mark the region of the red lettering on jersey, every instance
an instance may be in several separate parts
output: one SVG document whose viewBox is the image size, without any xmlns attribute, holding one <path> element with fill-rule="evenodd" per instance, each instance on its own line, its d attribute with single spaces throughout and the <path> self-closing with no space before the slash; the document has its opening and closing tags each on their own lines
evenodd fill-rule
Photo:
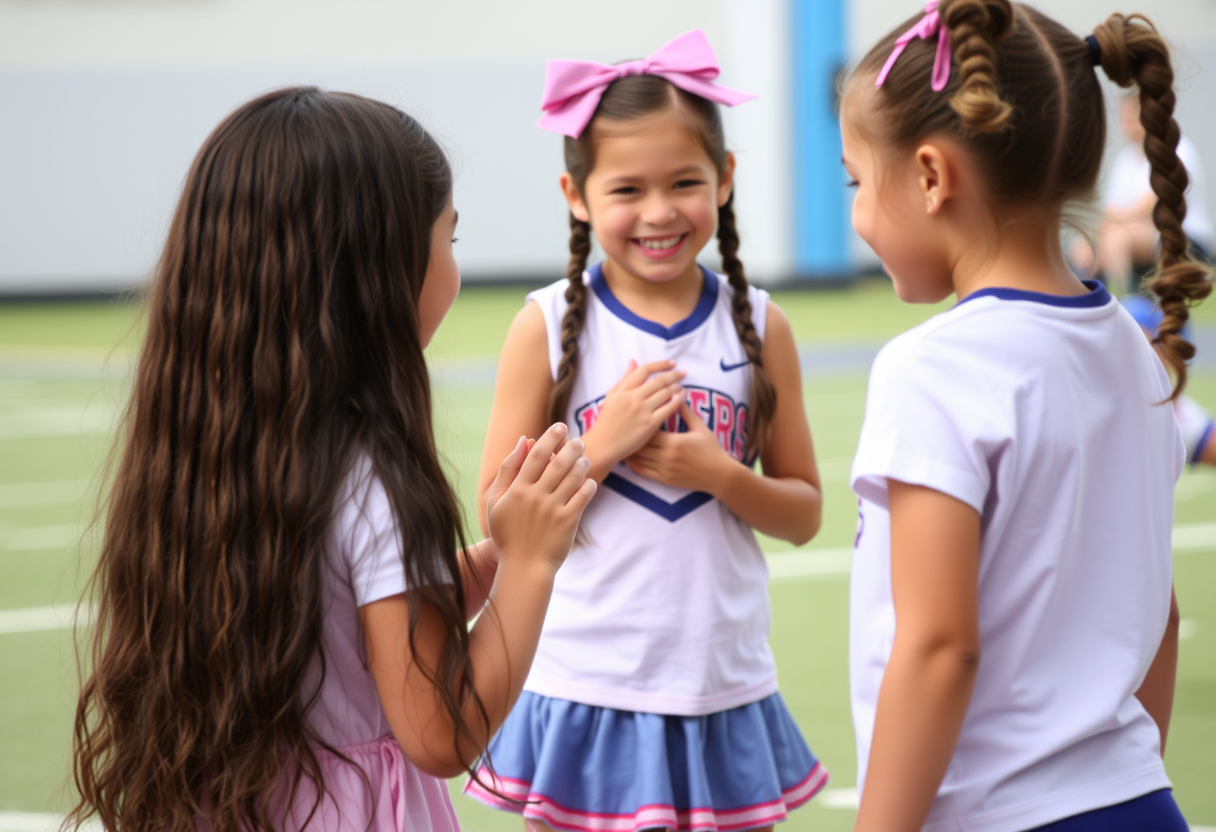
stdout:
<svg viewBox="0 0 1216 832">
<path fill-rule="evenodd" d="M 741 461 L 746 462 L 747 458 L 746 440 L 748 424 L 748 406 L 745 404 L 739 404 L 736 409 L 735 420 L 734 442 L 733 455 Z"/>
<path fill-rule="evenodd" d="M 735 420 L 735 409 L 734 402 L 727 396 L 714 392 L 712 396 L 712 405 L 715 416 L 714 421 L 714 433 L 719 444 L 727 453 L 733 453 L 732 442 L 732 431 Z"/>
<path fill-rule="evenodd" d="M 711 404 L 711 392 L 705 389 L 687 388 L 687 398 L 690 409 L 701 418 L 712 431 L 714 424 L 714 413 Z"/>
</svg>

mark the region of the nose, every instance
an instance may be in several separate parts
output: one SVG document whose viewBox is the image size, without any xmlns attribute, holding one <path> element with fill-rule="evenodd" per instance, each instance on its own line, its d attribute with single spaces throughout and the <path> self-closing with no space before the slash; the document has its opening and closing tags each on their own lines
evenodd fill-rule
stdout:
<svg viewBox="0 0 1216 832">
<path fill-rule="evenodd" d="M 647 225 L 660 226 L 670 223 L 679 215 L 674 202 L 664 193 L 653 193 L 644 201 L 640 215 L 641 221 Z"/>
</svg>

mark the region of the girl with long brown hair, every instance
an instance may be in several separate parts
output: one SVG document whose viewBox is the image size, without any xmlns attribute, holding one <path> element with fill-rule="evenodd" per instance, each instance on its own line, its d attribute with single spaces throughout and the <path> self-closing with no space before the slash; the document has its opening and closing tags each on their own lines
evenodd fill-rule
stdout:
<svg viewBox="0 0 1216 832">
<path fill-rule="evenodd" d="M 1114 14 L 1082 38 L 1034 8 L 1007 0 L 932 0 L 923 12 L 896 27 L 864 56 L 843 82 L 841 106 L 844 164 L 856 189 L 852 225 L 881 258 L 900 298 L 913 303 L 958 299 L 956 306 L 888 343 L 874 362 L 852 483 L 862 506 L 851 588 L 851 684 L 859 763 L 859 832 L 950 831 L 1181 832 L 1187 828 L 1169 789 L 1163 757 L 1173 701 L 1179 617 L 1172 590 L 1173 487 L 1185 459 L 1171 401 L 1181 393 L 1194 349 L 1180 334 L 1190 307 L 1212 291 L 1209 270 L 1190 259 L 1183 226 L 1188 175 L 1176 152 L 1179 140 L 1169 48 L 1147 18 Z M 1096 67 L 1121 87 L 1136 87 L 1157 200 L 1153 215 L 1161 240 L 1157 271 L 1148 286 L 1163 314 L 1151 346 L 1131 317 L 1101 284 L 1074 277 L 1061 251 L 1061 227 L 1071 203 L 1093 197 L 1105 145 L 1107 115 Z"/>
<path fill-rule="evenodd" d="M 75 776 L 81 799 L 70 819 L 76 826 L 95 814 L 106 829 L 143 830 L 456 829 L 443 780 L 468 768 L 511 708 L 531 662 L 554 579 L 594 487 L 580 443 L 555 424 L 534 443 L 518 438 L 488 490 L 489 539 L 466 546 L 457 501 L 441 469 L 433 437 L 430 386 L 423 352 L 459 289 L 450 167 L 438 145 L 414 119 L 385 104 L 352 95 L 296 87 L 269 93 L 237 109 L 208 137 L 190 170 L 147 301 L 148 328 L 124 425 L 94 585 L 99 613 L 75 724 Z"/>
<path fill-rule="evenodd" d="M 766 829 L 809 800 L 828 780 L 781 699 L 769 636 L 768 570 L 752 529 L 801 545 L 819 529 L 822 499 L 791 325 L 765 292 L 749 285 L 741 259 L 733 203 L 735 159 L 727 149 L 718 103 L 737 104 L 751 97 L 712 83 L 717 63 L 703 34 L 695 30 L 672 41 L 645 60 L 611 66 L 573 61 L 550 61 L 541 126 L 564 134 L 566 169 L 560 182 L 571 212 L 568 278 L 531 294 L 506 338 L 483 456 L 481 489 L 491 488 L 495 458 L 510 449 L 511 435 L 561 418 L 583 437 L 600 490 L 584 517 L 569 561 L 560 576 L 525 693 L 491 746 L 495 772 L 470 782 L 465 791 L 499 808 L 522 813 L 534 830 Z M 716 236 L 724 275 L 698 265 L 697 257 Z M 589 266 L 593 234 L 605 256 Z"/>
</svg>

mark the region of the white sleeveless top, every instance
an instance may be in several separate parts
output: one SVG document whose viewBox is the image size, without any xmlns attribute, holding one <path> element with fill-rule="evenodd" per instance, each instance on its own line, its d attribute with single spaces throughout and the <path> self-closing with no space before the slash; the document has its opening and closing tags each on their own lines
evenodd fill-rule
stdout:
<svg viewBox="0 0 1216 832">
<path fill-rule="evenodd" d="M 574 548 L 558 575 L 536 656 L 524 689 L 546 696 L 617 709 L 677 715 L 703 715 L 751 703 L 777 692 L 775 665 L 767 640 L 770 621 L 767 566 L 751 528 L 708 493 L 672 488 L 638 475 L 621 462 L 605 479 L 583 517 Z M 668 328 L 635 315 L 614 297 L 597 265 L 583 275 L 589 286 L 585 327 L 579 341 L 579 370 L 565 418 L 575 436 L 590 430 L 605 396 L 624 374 L 631 359 L 644 363 L 670 358 L 684 371 L 688 401 L 731 454 L 743 462 L 752 373 L 731 316 L 732 289 L 726 279 L 705 269 L 703 291 L 692 315 Z M 551 373 L 556 372 L 562 353 L 559 341 L 567 281 L 560 281 L 527 296 L 541 308 L 546 325 Z M 749 288 L 756 331 L 763 341 L 768 300 L 766 291 Z M 677 415 L 663 429 L 685 429 Z"/>
</svg>

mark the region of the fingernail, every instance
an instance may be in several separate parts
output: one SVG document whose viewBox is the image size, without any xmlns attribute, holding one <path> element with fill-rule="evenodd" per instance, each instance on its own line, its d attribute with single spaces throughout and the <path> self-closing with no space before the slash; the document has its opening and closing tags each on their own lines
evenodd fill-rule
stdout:
<svg viewBox="0 0 1216 832">
<path fill-rule="evenodd" d="M 580 439 L 575 439 L 570 442 L 577 450 L 581 452 L 585 450 L 584 444 Z"/>
<path fill-rule="evenodd" d="M 564 434 L 567 430 L 567 426 L 563 423 L 559 422 L 553 424 L 552 429 L 556 432 L 560 434 Z"/>
<path fill-rule="evenodd" d="M 588 468 L 591 466 L 591 462 L 586 456 L 580 458 L 577 462 L 577 464 L 584 468 Z"/>
</svg>

